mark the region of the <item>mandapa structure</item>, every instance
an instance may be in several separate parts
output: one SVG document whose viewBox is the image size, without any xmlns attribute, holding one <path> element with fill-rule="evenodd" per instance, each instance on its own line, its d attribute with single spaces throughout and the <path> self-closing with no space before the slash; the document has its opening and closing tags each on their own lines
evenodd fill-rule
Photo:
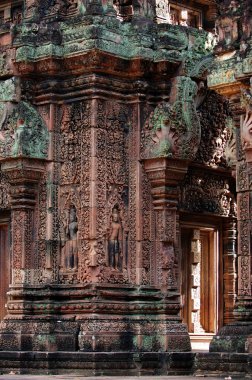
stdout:
<svg viewBox="0 0 252 380">
<path fill-rule="evenodd" d="M 252 365 L 251 202 L 252 146 L 252 8 L 251 0 L 204 0 L 182 1 L 164 0 L 2 0 L 0 6 L 0 349 L 0 372 L 39 373 L 66 373 L 87 375 L 200 374 L 227 374 L 250 377 Z M 199 352 L 210 342 L 209 353 Z"/>
</svg>

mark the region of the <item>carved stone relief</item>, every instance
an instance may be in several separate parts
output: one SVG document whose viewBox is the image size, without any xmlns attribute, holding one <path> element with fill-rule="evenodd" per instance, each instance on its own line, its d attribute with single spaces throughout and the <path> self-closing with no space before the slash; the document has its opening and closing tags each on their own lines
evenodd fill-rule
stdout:
<svg viewBox="0 0 252 380">
<path fill-rule="evenodd" d="M 243 91 L 242 95 L 241 100 L 242 105 L 245 110 L 245 115 L 242 120 L 241 127 L 241 136 L 242 146 L 245 151 L 249 151 L 252 147 L 252 96 L 251 92 L 252 86 L 252 79 L 251 81 L 250 87 L 251 87 L 250 91 Z"/>
<path fill-rule="evenodd" d="M 196 157 L 196 161 L 203 163 L 214 168 L 217 167 L 226 167 L 231 166 L 235 163 L 236 159 L 235 129 L 232 120 L 232 114 L 228 102 L 221 96 L 213 91 L 209 91 L 199 110 L 201 129 L 201 142 Z"/>
<path fill-rule="evenodd" d="M 235 17 L 225 17 L 223 18 L 218 20 L 216 24 L 216 27 L 218 31 L 219 38 L 219 42 L 228 46 L 235 42 L 238 38 L 238 25 L 237 21 Z"/>
<path fill-rule="evenodd" d="M 123 267 L 127 264 L 127 256 L 125 257 L 126 252 L 123 251 L 124 246 L 124 242 L 122 222 L 120 218 L 120 211 L 118 205 L 115 205 L 112 210 L 111 219 L 110 225 L 108 231 L 108 264 L 110 268 L 115 269 L 122 271 Z"/>
<path fill-rule="evenodd" d="M 59 13 L 64 15 L 68 12 L 72 13 L 76 11 L 78 6 L 78 1 L 76 0 L 47 0 L 43 1 L 39 0 L 26 0 L 25 3 L 25 17 L 28 18 L 38 18 L 38 16 L 43 17 L 48 17 Z"/>
<path fill-rule="evenodd" d="M 177 265 L 177 261 L 175 253 L 174 246 L 172 243 L 163 243 L 162 246 L 162 252 L 161 261 L 160 266 L 161 264 L 163 278 L 162 279 L 162 284 L 166 285 L 168 289 L 172 289 L 177 287 L 176 269 Z"/>
<path fill-rule="evenodd" d="M 198 115 L 196 111 L 196 97 L 198 90 L 198 85 L 188 77 L 177 77 L 173 82 L 170 99 L 170 103 L 159 104 L 155 109 L 148 119 L 142 132 L 141 149 L 141 158 L 162 157 L 188 159 L 193 159 L 197 151 L 200 139 L 200 124 Z"/>
<path fill-rule="evenodd" d="M 23 156 L 41 158 L 47 158 L 48 140 L 48 130 L 39 114 L 30 104 L 21 101 L 21 102 L 15 104 L 10 102 L 3 104 L 0 103 L 0 158 Z"/>
<path fill-rule="evenodd" d="M 221 176 L 207 173 L 201 170 L 194 170 L 190 169 L 186 175 L 184 180 L 181 185 L 181 190 L 180 207 L 185 210 L 198 213 L 206 212 L 209 213 L 224 216 L 236 216 L 236 203 L 234 193 L 230 189 L 229 181 Z"/>
<path fill-rule="evenodd" d="M 96 141 L 97 189 L 96 193 L 97 199 L 97 213 L 96 218 L 97 244 L 96 249 L 98 262 L 102 268 L 101 271 L 102 281 L 115 282 L 123 282 L 127 281 L 128 275 L 129 252 L 128 235 L 128 201 L 129 188 L 128 169 L 128 138 L 130 125 L 129 112 L 128 108 L 119 103 L 105 102 L 99 101 L 97 105 L 98 115 L 97 115 Z"/>
<path fill-rule="evenodd" d="M 59 175 L 60 181 L 59 197 L 61 242 L 61 268 L 60 281 L 70 283 L 79 280 L 85 282 L 85 270 L 83 270 L 83 266 L 87 267 L 86 263 L 87 257 L 87 245 L 89 212 L 88 208 L 89 198 L 89 190 L 88 177 L 89 159 L 86 154 L 88 151 L 88 140 L 86 135 L 89 124 L 89 104 L 83 102 L 64 106 L 60 111 L 58 116 L 60 131 L 60 141 L 61 141 L 59 154 L 61 158 L 62 162 Z"/>
<path fill-rule="evenodd" d="M 62 252 L 61 263 L 63 269 L 77 270 L 78 266 L 78 252 L 79 248 L 78 229 L 78 219 L 76 213 L 76 207 L 71 204 L 69 210 L 65 210 L 65 217 L 63 220 L 64 235 L 64 239 L 62 242 L 62 249 L 61 254 Z"/>
<path fill-rule="evenodd" d="M 6 179 L 5 175 L 0 171 L 0 210 L 10 208 L 10 187 L 8 182 Z"/>
</svg>

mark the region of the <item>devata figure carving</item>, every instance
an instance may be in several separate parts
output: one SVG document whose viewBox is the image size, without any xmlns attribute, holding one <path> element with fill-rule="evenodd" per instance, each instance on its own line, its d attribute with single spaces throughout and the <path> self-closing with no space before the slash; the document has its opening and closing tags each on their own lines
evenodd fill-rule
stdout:
<svg viewBox="0 0 252 380">
<path fill-rule="evenodd" d="M 122 224 L 120 219 L 119 210 L 118 206 L 117 205 L 113 207 L 112 212 L 112 219 L 109 230 L 108 231 L 108 263 L 109 267 L 116 269 L 122 270 L 123 264 L 123 252 L 122 248 L 123 234 Z"/>
<path fill-rule="evenodd" d="M 24 151 L 26 138 L 29 137 L 25 130 L 25 125 L 24 121 L 20 119 L 17 124 L 17 128 L 15 132 L 14 139 L 14 144 L 12 148 L 12 155 L 14 156 L 25 155 L 25 153 Z"/>
<path fill-rule="evenodd" d="M 10 102 L 0 103 L 0 158 L 23 156 L 37 158 L 47 158 L 47 154 L 49 139 L 49 135 L 47 127 L 37 110 L 30 104 L 22 101 L 18 103 Z"/>
<path fill-rule="evenodd" d="M 63 268 L 68 269 L 77 269 L 78 265 L 78 221 L 76 213 L 76 208 L 72 205 L 69 210 L 67 217 L 63 222 L 64 228 L 65 240 L 64 245 L 62 251 L 62 264 Z"/>
</svg>

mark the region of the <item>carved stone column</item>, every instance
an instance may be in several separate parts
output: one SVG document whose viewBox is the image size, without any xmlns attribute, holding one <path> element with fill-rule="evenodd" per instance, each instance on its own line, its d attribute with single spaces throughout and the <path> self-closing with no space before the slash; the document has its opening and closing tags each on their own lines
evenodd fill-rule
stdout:
<svg viewBox="0 0 252 380">
<path fill-rule="evenodd" d="M 236 265 L 237 261 L 237 249 L 236 245 L 237 241 L 237 224 L 235 219 L 231 220 L 229 219 L 224 223 L 223 234 L 223 288 L 224 292 L 223 296 L 224 300 L 224 325 L 235 321 L 233 312 L 237 293 L 236 289 L 237 273 Z"/>
<path fill-rule="evenodd" d="M 252 334 L 252 300 L 251 277 L 251 210 L 252 212 L 251 197 L 252 163 L 252 137 L 251 133 L 252 117 L 252 113 L 250 103 L 250 96 L 248 93 L 245 100 L 246 104 L 246 113 L 245 117 L 241 117 L 241 144 L 240 151 L 238 155 L 238 161 L 236 165 L 237 191 L 237 211 L 238 233 L 238 257 L 237 264 L 238 270 L 237 297 L 233 312 L 234 320 L 229 324 L 221 328 L 216 337 L 214 337 L 210 345 L 210 351 L 225 352 L 251 352 L 250 338 Z M 231 252 L 230 248 L 234 237 L 227 230 L 223 233 L 227 243 L 227 233 L 229 236 L 229 243 L 230 247 L 224 252 L 224 263 L 226 271 L 224 278 L 224 287 L 227 282 L 228 272 L 231 274 L 233 263 L 234 258 L 228 256 Z M 227 290 L 224 289 L 225 302 L 230 302 L 234 295 Z M 225 318 L 230 319 L 228 310 Z M 238 147 L 240 139 L 238 138 Z"/>
<path fill-rule="evenodd" d="M 156 215 L 156 281 L 162 289 L 167 290 L 169 303 L 173 305 L 173 314 L 177 316 L 177 321 L 183 325 L 179 316 L 180 304 L 178 278 L 178 215 L 177 211 L 179 191 L 178 185 L 183 178 L 187 170 L 187 161 L 172 159 L 162 157 L 160 158 L 144 159 L 144 166 L 151 185 L 151 190 L 154 208 Z M 190 346 L 190 341 L 188 333 L 183 344 L 186 344 L 186 351 Z"/>
<path fill-rule="evenodd" d="M 12 284 L 30 283 L 33 266 L 34 244 L 34 209 L 36 204 L 37 190 L 37 186 L 41 177 L 45 170 L 45 160 L 41 159 L 27 158 L 18 157 L 20 158 L 10 158 L 2 161 L 1 168 L 2 172 L 6 175 L 11 187 L 11 219 L 12 241 Z"/>
</svg>

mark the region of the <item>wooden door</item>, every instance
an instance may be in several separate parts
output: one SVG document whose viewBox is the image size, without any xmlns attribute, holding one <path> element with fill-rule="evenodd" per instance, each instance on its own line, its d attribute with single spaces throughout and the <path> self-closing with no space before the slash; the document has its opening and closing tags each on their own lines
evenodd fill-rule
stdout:
<svg viewBox="0 0 252 380">
<path fill-rule="evenodd" d="M 0 223 L 0 320 L 2 320 L 6 314 L 7 293 L 9 287 L 10 279 L 10 266 L 9 243 L 9 227 L 7 223 Z"/>
</svg>

